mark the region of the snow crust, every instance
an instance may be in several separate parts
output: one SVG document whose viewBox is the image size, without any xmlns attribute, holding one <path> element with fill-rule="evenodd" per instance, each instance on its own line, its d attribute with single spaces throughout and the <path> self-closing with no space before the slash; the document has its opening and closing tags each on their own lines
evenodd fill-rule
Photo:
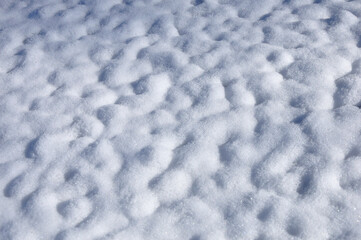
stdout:
<svg viewBox="0 0 361 240">
<path fill-rule="evenodd" d="M 361 1 L 353 0 L 110 0 L 0 0 L 0 240 L 35 240 L 44 239 L 65 240 L 88 239 L 157 240 L 310 239 L 361 240 Z"/>
</svg>

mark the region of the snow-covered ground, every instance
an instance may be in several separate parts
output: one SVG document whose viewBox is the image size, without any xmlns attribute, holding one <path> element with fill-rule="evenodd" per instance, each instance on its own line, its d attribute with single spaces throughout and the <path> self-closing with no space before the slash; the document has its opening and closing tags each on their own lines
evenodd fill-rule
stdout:
<svg viewBox="0 0 361 240">
<path fill-rule="evenodd" d="M 361 1 L 328 0 L 57 0 L 0 0 L 0 240 L 109 240 L 198 240 L 269 239 L 360 240 L 361 234 Z"/>
</svg>

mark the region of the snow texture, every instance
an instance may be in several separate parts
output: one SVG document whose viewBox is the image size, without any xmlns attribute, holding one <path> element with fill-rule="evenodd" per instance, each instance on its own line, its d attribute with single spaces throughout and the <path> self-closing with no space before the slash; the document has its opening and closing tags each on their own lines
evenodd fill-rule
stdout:
<svg viewBox="0 0 361 240">
<path fill-rule="evenodd" d="M 0 239 L 5 240 L 163 240 L 307 239 L 312 240 L 360 240 L 361 234 L 361 2 L 356 0 L 98 0 L 0 0 Z"/>
</svg>

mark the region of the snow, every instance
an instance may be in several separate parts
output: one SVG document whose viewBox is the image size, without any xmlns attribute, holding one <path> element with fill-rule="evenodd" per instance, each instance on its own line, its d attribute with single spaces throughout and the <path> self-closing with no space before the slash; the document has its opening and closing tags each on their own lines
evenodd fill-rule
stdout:
<svg viewBox="0 0 361 240">
<path fill-rule="evenodd" d="M 0 5 L 0 188 L 0 239 L 8 240 L 145 239 L 231 240 L 236 239 L 339 239 L 356 240 L 361 237 L 361 1 L 341 0 L 39 0 L 1 0 Z"/>
</svg>

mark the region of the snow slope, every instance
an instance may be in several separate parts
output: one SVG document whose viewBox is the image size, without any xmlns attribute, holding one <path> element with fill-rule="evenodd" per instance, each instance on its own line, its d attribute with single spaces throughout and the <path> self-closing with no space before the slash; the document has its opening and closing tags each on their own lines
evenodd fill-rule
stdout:
<svg viewBox="0 0 361 240">
<path fill-rule="evenodd" d="M 361 1 L 327 0 L 30 0 L 0 0 L 0 240 L 28 240 L 51 239 L 60 240 L 91 239 L 150 240 L 313 239 L 356 240 L 361 238 Z"/>
</svg>

